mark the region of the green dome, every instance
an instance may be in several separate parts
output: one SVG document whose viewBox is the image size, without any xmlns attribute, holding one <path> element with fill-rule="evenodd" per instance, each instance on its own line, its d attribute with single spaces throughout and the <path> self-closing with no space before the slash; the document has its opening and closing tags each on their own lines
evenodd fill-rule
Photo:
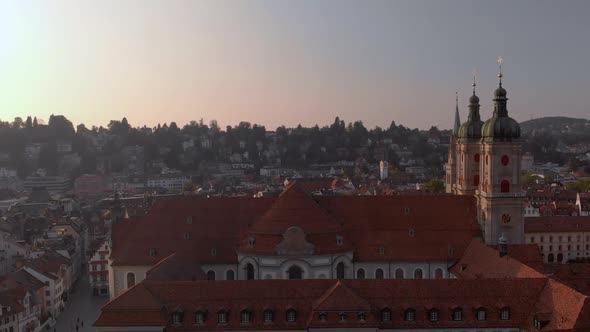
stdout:
<svg viewBox="0 0 590 332">
<path fill-rule="evenodd" d="M 459 129 L 458 138 L 461 139 L 477 139 L 481 138 L 482 128 L 484 124 L 484 122 L 479 120 L 477 121 L 468 121 L 464 123 L 463 123 Z"/>
<path fill-rule="evenodd" d="M 510 141 L 521 137 L 521 131 L 518 122 L 510 117 L 506 116 L 499 116 L 495 115 L 495 116 L 486 121 L 483 125 L 483 128 L 481 134 L 484 140 L 503 141 Z"/>
</svg>

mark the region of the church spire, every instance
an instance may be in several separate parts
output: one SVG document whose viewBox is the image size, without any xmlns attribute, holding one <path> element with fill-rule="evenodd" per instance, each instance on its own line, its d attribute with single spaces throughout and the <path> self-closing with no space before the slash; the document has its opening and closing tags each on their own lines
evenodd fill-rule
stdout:
<svg viewBox="0 0 590 332">
<path fill-rule="evenodd" d="M 458 92 L 456 92 L 456 109 L 454 123 L 453 135 L 456 136 L 458 135 L 461 124 L 459 112 L 458 101 Z"/>
<path fill-rule="evenodd" d="M 473 79 L 472 87 L 473 89 L 473 93 L 471 97 L 469 99 L 469 107 L 468 105 L 469 110 L 468 121 L 473 122 L 473 121 L 477 122 L 481 121 L 479 110 L 480 106 L 479 102 L 479 98 L 476 94 L 476 73 L 474 68 Z"/>
<path fill-rule="evenodd" d="M 503 76 L 502 69 L 503 58 L 499 56 L 498 60 L 499 68 L 499 72 L 498 76 L 499 80 L 499 87 L 495 91 L 494 96 L 495 94 L 494 101 L 494 117 L 507 117 L 508 115 L 507 106 L 507 102 L 508 98 L 506 97 L 507 93 L 505 89 L 502 86 L 502 80 Z"/>
</svg>

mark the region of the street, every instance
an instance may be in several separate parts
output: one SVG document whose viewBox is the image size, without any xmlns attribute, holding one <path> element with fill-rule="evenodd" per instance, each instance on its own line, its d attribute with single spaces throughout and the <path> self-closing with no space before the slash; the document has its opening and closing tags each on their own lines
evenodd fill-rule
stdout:
<svg viewBox="0 0 590 332">
<path fill-rule="evenodd" d="M 94 332 L 95 330 L 92 325 L 99 315 L 100 309 L 108 301 L 108 297 L 103 297 L 93 296 L 88 280 L 88 276 L 84 274 L 77 283 L 75 294 L 70 294 L 70 300 L 66 306 L 65 310 L 57 317 L 57 323 L 54 328 L 56 332 Z M 76 329 L 76 324 L 79 317 L 78 331 Z"/>
</svg>

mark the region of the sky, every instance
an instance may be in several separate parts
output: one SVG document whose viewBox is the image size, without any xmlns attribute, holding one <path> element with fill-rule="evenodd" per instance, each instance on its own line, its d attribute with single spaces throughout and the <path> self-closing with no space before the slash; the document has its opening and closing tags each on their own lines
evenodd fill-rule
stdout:
<svg viewBox="0 0 590 332">
<path fill-rule="evenodd" d="M 476 67 L 482 119 L 491 117 L 493 92 L 497 85 L 498 55 L 503 57 L 504 86 L 508 91 L 510 115 L 520 121 L 545 116 L 590 117 L 587 100 L 590 89 L 590 0 L 553 1 L 541 0 L 502 1 L 422 0 L 395 1 L 361 0 L 267 0 L 100 0 L 0 0 L 0 119 L 5 121 L 29 115 L 48 120 L 50 114 L 63 114 L 76 124 L 106 126 L 110 120 L 125 117 L 134 127 L 174 121 L 180 125 L 203 118 L 206 123 L 213 119 L 223 126 L 244 121 L 261 124 L 269 128 L 331 124 L 337 115 L 347 122 L 362 120 L 367 127 L 388 127 L 391 122 L 426 129 L 432 125 L 447 129 L 452 126 L 457 91 L 462 119 L 466 119 L 468 98 L 471 93 L 472 73 Z"/>
</svg>

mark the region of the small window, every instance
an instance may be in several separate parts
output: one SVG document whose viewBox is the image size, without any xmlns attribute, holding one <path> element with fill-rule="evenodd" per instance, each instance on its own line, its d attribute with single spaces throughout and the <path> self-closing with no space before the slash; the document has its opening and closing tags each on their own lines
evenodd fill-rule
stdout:
<svg viewBox="0 0 590 332">
<path fill-rule="evenodd" d="M 155 248 L 151 248 L 149 251 L 149 256 L 154 257 L 155 257 L 157 253 Z"/>
<path fill-rule="evenodd" d="M 173 324 L 176 325 L 180 325 L 182 322 L 183 315 L 182 312 L 174 312 L 172 316 Z"/>
<path fill-rule="evenodd" d="M 384 246 L 379 246 L 378 249 L 378 254 L 380 255 L 384 255 L 385 251 L 385 250 Z"/>
<path fill-rule="evenodd" d="M 500 310 L 500 319 L 503 320 L 509 320 L 510 318 L 510 308 L 506 307 L 505 307 Z"/>
<path fill-rule="evenodd" d="M 207 273 L 207 280 L 214 280 L 216 279 L 216 275 L 214 271 L 210 270 Z"/>
<path fill-rule="evenodd" d="M 320 312 L 319 315 L 319 320 L 323 322 L 325 322 L 327 318 L 327 313 L 325 312 Z"/>
<path fill-rule="evenodd" d="M 439 320 L 439 311 L 436 309 L 431 309 L 429 312 L 429 319 L 431 322 L 435 322 Z"/>
<path fill-rule="evenodd" d="M 407 309 L 404 314 L 404 317 L 405 321 L 414 321 L 415 319 L 415 310 L 413 309 Z"/>
<path fill-rule="evenodd" d="M 272 310 L 268 309 L 264 311 L 264 322 L 267 323 L 272 323 L 274 320 L 274 312 Z"/>
<path fill-rule="evenodd" d="M 357 270 L 357 279 L 365 279 L 365 270 L 361 268 Z"/>
<path fill-rule="evenodd" d="M 409 207 L 405 207 L 404 210 L 404 215 L 408 216 L 410 213 L 410 209 Z"/>
<path fill-rule="evenodd" d="M 234 280 L 235 278 L 235 272 L 232 270 L 228 270 L 226 273 L 226 280 Z"/>
<path fill-rule="evenodd" d="M 501 188 L 500 188 L 502 193 L 506 193 L 510 192 L 510 184 L 508 180 L 502 180 L 501 183 Z"/>
<path fill-rule="evenodd" d="M 387 308 L 381 310 L 381 321 L 384 322 L 390 322 L 391 320 L 391 310 Z"/>
<path fill-rule="evenodd" d="M 246 279 L 249 280 L 253 280 L 255 274 L 254 267 L 253 265 L 249 263 L 249 265 L 248 263 L 245 269 L 246 271 Z"/>
<path fill-rule="evenodd" d="M 248 324 L 251 322 L 251 318 L 252 314 L 249 310 L 243 310 L 241 313 L 241 323 L 244 324 Z"/>
<path fill-rule="evenodd" d="M 422 269 L 419 268 L 414 271 L 414 279 L 422 279 L 423 277 L 423 273 Z"/>
<path fill-rule="evenodd" d="M 441 268 L 437 268 L 435 271 L 435 279 L 442 279 L 444 277 L 444 273 L 442 269 Z"/>
<path fill-rule="evenodd" d="M 382 269 L 378 268 L 375 272 L 375 278 L 378 279 L 383 279 L 384 277 L 384 271 Z"/>
<path fill-rule="evenodd" d="M 415 229 L 411 228 L 409 230 L 409 236 L 411 237 L 415 237 Z"/>
<path fill-rule="evenodd" d="M 478 321 L 483 321 L 487 320 L 487 310 L 484 308 L 479 308 L 476 313 L 476 317 Z"/>
<path fill-rule="evenodd" d="M 186 216 L 186 224 L 192 224 L 193 221 L 192 216 L 188 216 L 187 218 Z"/>
<path fill-rule="evenodd" d="M 366 320 L 366 314 L 363 312 L 359 312 L 357 315 L 358 320 L 361 322 L 365 322 Z"/>
<path fill-rule="evenodd" d="M 218 313 L 218 323 L 221 324 L 226 324 L 227 322 L 228 316 L 228 312 L 226 311 L 222 311 Z"/>
<path fill-rule="evenodd" d="M 297 316 L 297 314 L 295 310 L 293 309 L 289 309 L 286 314 L 286 318 L 287 322 L 296 322 Z"/>
<path fill-rule="evenodd" d="M 404 279 L 404 271 L 400 268 L 399 268 L 395 270 L 395 279 Z"/>
<path fill-rule="evenodd" d="M 336 238 L 337 247 L 338 246 L 342 246 L 343 244 L 343 237 L 341 235 L 337 235 Z"/>
<path fill-rule="evenodd" d="M 186 232 L 183 234 L 183 238 L 186 240 L 190 240 L 191 238 L 191 234 L 190 232 Z"/>
<path fill-rule="evenodd" d="M 530 239 L 530 243 L 535 243 L 535 238 L 533 235 Z"/>
<path fill-rule="evenodd" d="M 217 254 L 216 248 L 211 248 L 210 253 L 211 256 L 216 256 Z"/>
<path fill-rule="evenodd" d="M 253 248 L 255 243 L 255 238 L 253 237 L 249 237 L 248 240 L 248 246 L 249 248 Z"/>
<path fill-rule="evenodd" d="M 455 308 L 452 313 L 452 320 L 455 321 L 461 321 L 462 319 L 463 314 L 463 310 L 460 308 Z"/>
<path fill-rule="evenodd" d="M 480 161 L 480 154 L 475 154 L 474 157 L 474 161 L 477 163 L 481 162 Z"/>
<path fill-rule="evenodd" d="M 336 273 L 337 279 L 344 279 L 345 275 L 345 267 L 343 263 L 341 261 L 339 264 L 338 262 L 336 269 Z"/>
<path fill-rule="evenodd" d="M 205 319 L 205 315 L 204 312 L 200 311 L 197 311 L 195 314 L 195 323 L 198 324 L 204 324 Z"/>
<path fill-rule="evenodd" d="M 341 322 L 345 322 L 347 319 L 347 313 L 343 312 L 342 311 L 339 315 L 339 318 Z"/>
</svg>

